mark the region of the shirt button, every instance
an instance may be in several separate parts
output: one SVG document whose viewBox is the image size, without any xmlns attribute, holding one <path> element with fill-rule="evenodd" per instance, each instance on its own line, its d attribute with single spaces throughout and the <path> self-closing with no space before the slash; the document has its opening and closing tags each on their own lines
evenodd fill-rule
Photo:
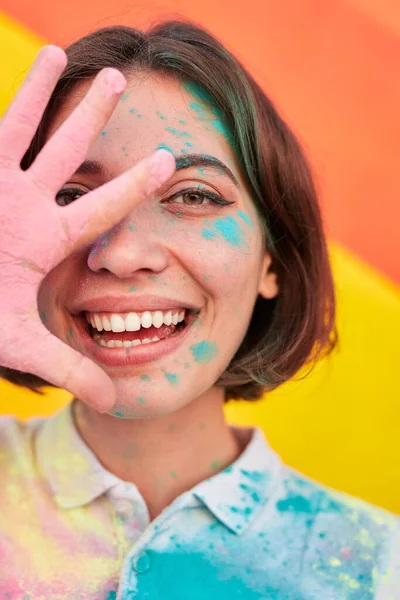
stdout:
<svg viewBox="0 0 400 600">
<path fill-rule="evenodd" d="M 150 554 L 146 551 L 145 551 L 141 553 L 136 557 L 132 559 L 132 566 L 135 571 L 136 572 L 140 574 L 144 573 L 150 570 L 151 566 L 151 561 Z"/>
</svg>

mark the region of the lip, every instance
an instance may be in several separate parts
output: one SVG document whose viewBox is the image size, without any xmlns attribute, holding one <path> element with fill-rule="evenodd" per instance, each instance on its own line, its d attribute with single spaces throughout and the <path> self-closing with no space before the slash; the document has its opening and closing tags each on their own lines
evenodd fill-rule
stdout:
<svg viewBox="0 0 400 600">
<path fill-rule="evenodd" d="M 83 311 L 92 312 L 112 312 L 117 313 L 150 311 L 163 310 L 169 310 L 187 308 L 190 310 L 198 310 L 198 307 L 192 303 L 184 301 L 181 299 L 161 297 L 154 295 L 143 295 L 137 296 L 133 295 L 127 296 L 101 296 L 83 301 L 77 304 L 71 312 L 72 315 L 77 316 Z"/>
<path fill-rule="evenodd" d="M 110 367 L 123 367 L 140 365 L 155 361 L 173 352 L 181 345 L 189 331 L 194 320 L 199 315 L 187 311 L 186 321 L 186 325 L 184 329 L 177 334 L 159 341 L 139 346 L 135 346 L 128 348 L 110 348 L 104 347 L 95 343 L 89 334 L 87 324 L 85 317 L 73 317 L 76 325 L 77 333 L 83 343 L 85 355 L 97 362 Z"/>
</svg>

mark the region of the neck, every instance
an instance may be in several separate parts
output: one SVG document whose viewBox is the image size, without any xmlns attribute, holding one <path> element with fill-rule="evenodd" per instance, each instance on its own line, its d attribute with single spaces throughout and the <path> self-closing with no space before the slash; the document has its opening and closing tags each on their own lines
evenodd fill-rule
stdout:
<svg viewBox="0 0 400 600">
<path fill-rule="evenodd" d="M 222 388 L 212 388 L 206 394 L 171 414 L 151 419 L 121 419 L 98 413 L 80 401 L 75 401 L 73 408 L 74 421 L 80 434 L 105 468 L 123 480 L 132 482 L 137 486 L 145 501 L 152 520 L 178 496 L 198 483 L 227 467 L 238 457 L 243 449 L 234 434 L 225 421 L 223 408 L 224 392 Z"/>
</svg>

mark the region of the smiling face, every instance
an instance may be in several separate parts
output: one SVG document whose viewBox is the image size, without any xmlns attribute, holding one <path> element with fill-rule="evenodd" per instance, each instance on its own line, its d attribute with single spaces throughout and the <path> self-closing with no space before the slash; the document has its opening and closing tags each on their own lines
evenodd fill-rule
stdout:
<svg viewBox="0 0 400 600">
<path fill-rule="evenodd" d="M 229 142 L 230 136 L 216 110 L 198 97 L 195 86 L 185 85 L 172 78 L 146 74 L 130 78 L 127 89 L 102 133 L 90 150 L 80 171 L 67 182 L 57 199 L 59 204 L 86 201 L 79 196 L 117 176 L 160 147 L 170 150 L 177 159 L 177 172 L 154 196 L 133 209 L 129 216 L 93 244 L 70 256 L 45 278 L 39 294 L 39 311 L 45 315 L 45 324 L 52 333 L 102 366 L 115 382 L 118 400 L 111 414 L 133 418 L 155 417 L 174 411 L 210 391 L 231 360 L 246 333 L 258 293 L 269 299 L 277 294 L 276 277 L 269 271 L 270 259 L 265 252 L 261 226 Z M 78 87 L 63 106 L 53 124 L 52 131 L 64 121 L 88 89 L 89 83 L 85 82 Z"/>
</svg>

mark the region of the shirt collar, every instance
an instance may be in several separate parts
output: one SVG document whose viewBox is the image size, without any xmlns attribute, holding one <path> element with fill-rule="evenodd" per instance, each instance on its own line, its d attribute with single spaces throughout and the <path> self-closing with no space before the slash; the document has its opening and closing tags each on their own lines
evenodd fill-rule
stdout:
<svg viewBox="0 0 400 600">
<path fill-rule="evenodd" d="M 39 468 L 49 484 L 58 505 L 62 508 L 73 508 L 87 504 L 107 491 L 113 486 L 121 481 L 120 479 L 105 469 L 78 433 L 73 421 L 71 403 L 53 416 L 42 423 L 36 438 L 36 445 L 37 459 Z"/>
<path fill-rule="evenodd" d="M 279 457 L 269 445 L 262 430 L 258 428 L 248 429 L 237 427 L 231 427 L 239 436 L 247 431 L 250 436 L 250 440 L 242 453 L 234 463 L 224 470 L 199 484 L 192 490 L 194 495 L 202 501 L 217 518 L 236 534 L 241 535 L 256 519 L 271 497 L 273 490 L 278 479 L 283 465 Z"/>
<path fill-rule="evenodd" d="M 232 427 L 237 436 L 250 439 L 240 456 L 232 465 L 215 475 L 197 484 L 191 491 L 191 497 L 200 501 L 227 527 L 238 535 L 242 534 L 257 517 L 270 498 L 282 466 L 279 456 L 270 447 L 262 430 L 258 428 L 252 429 Z M 53 416 L 42 423 L 36 438 L 37 465 L 49 484 L 58 505 L 62 508 L 73 508 L 87 504 L 106 492 L 121 481 L 118 477 L 106 470 L 80 436 L 73 421 L 71 403 Z"/>
</svg>

